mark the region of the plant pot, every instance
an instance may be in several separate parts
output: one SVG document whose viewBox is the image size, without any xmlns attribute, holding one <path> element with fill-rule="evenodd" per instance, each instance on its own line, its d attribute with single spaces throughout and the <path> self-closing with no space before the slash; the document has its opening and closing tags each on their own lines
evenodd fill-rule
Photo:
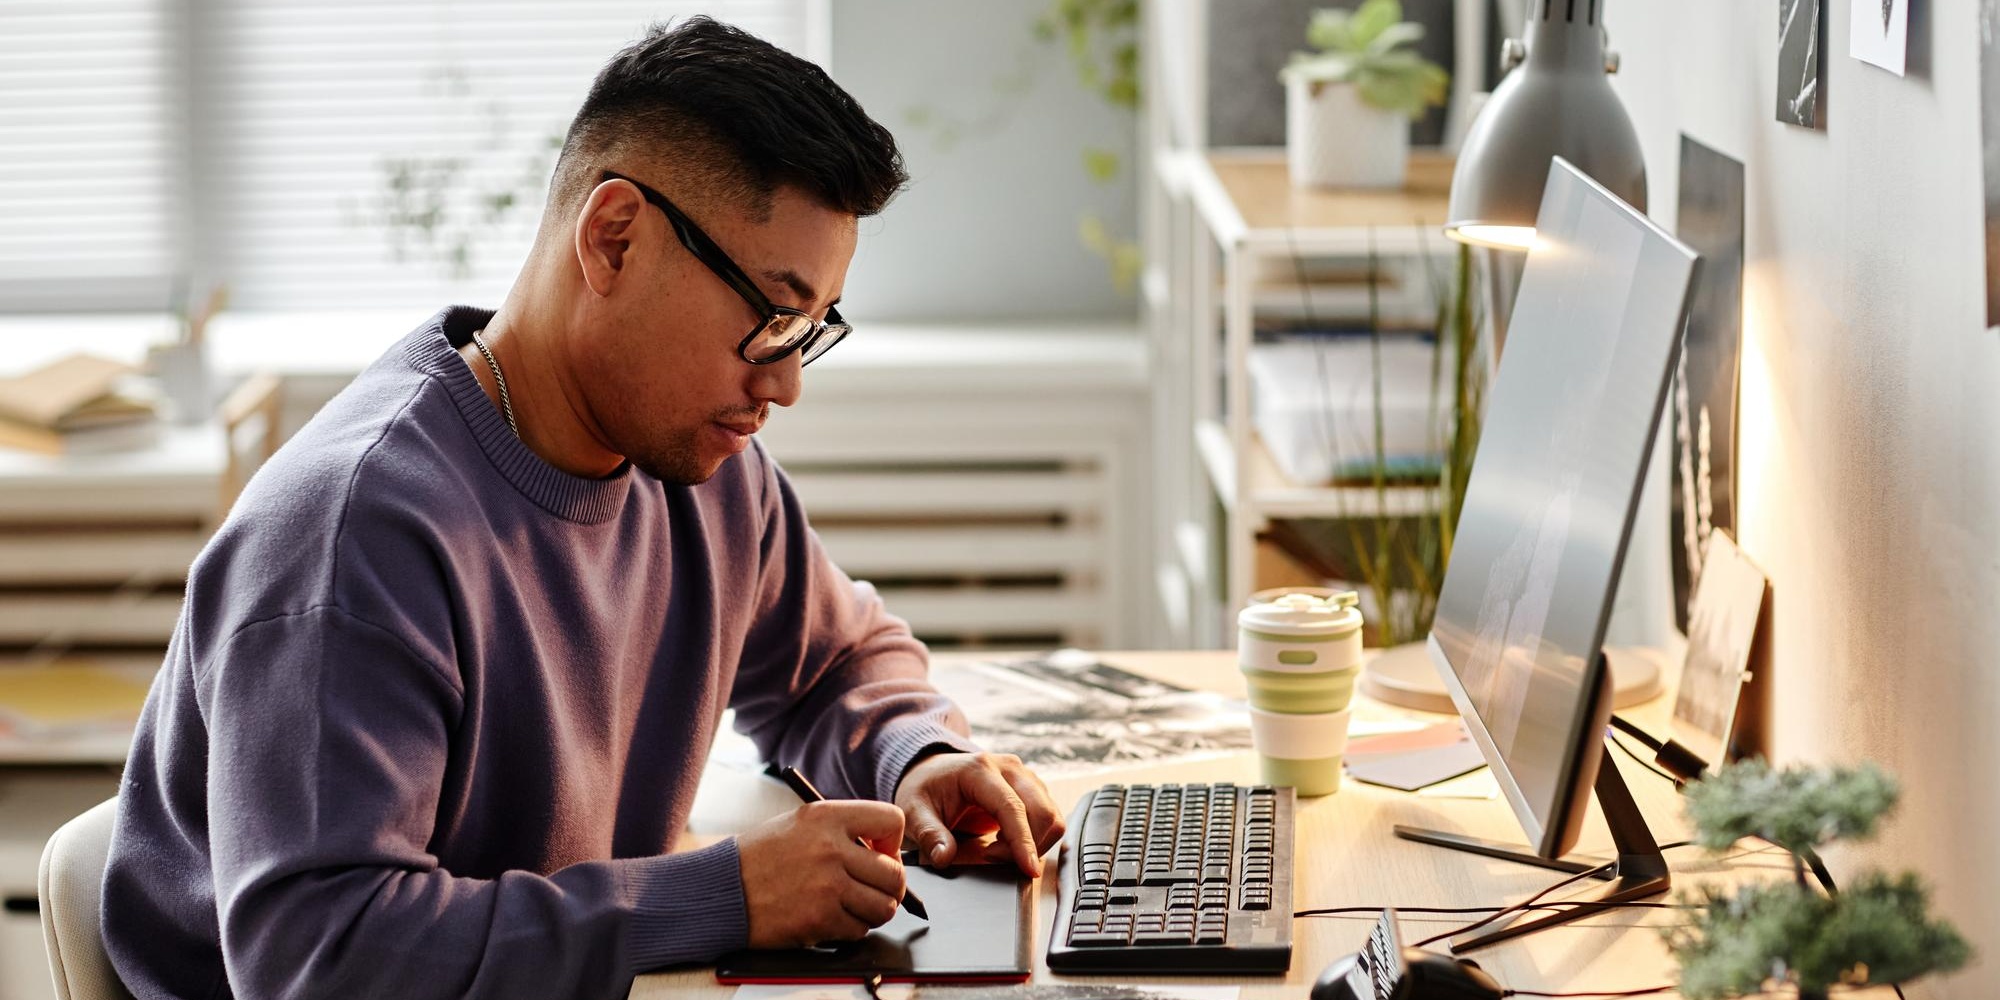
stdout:
<svg viewBox="0 0 2000 1000">
<path fill-rule="evenodd" d="M 1408 166 L 1410 121 L 1405 115 L 1371 106 L 1360 98 L 1357 88 L 1348 83 L 1319 83 L 1298 79 L 1287 79 L 1287 154 L 1291 180 L 1297 186 L 1395 188 L 1404 186 Z"/>
</svg>

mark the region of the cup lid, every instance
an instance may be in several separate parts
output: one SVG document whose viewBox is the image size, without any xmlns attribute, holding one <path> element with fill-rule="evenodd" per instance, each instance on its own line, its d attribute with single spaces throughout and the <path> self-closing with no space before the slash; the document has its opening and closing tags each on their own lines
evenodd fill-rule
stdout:
<svg viewBox="0 0 2000 1000">
<path fill-rule="evenodd" d="M 1337 591 L 1323 597 L 1311 592 L 1296 592 L 1280 594 L 1267 601 L 1253 603 L 1239 613 L 1239 625 L 1245 628 L 1282 634 L 1309 636 L 1324 636 L 1343 633 L 1361 625 L 1361 616 L 1357 608 L 1358 595 L 1351 591 Z"/>
</svg>

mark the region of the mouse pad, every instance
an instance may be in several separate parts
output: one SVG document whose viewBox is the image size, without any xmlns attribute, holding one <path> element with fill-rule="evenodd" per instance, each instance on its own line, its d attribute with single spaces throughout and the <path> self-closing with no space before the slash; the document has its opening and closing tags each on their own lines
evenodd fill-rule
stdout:
<svg viewBox="0 0 2000 1000">
<path fill-rule="evenodd" d="M 928 923 L 899 908 L 894 918 L 859 941 L 808 949 L 746 950 L 729 953 L 717 962 L 716 978 L 723 984 L 853 982 L 879 972 L 884 981 L 941 982 L 1025 982 L 1032 970 L 1034 883 L 1011 864 L 969 864 L 934 870 L 911 864 L 905 868 L 908 887 L 922 899 L 932 917 Z"/>
</svg>

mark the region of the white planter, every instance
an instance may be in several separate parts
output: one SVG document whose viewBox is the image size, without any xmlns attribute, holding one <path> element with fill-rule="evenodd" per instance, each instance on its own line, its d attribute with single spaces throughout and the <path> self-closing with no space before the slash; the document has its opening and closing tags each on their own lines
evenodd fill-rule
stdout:
<svg viewBox="0 0 2000 1000">
<path fill-rule="evenodd" d="M 1297 186 L 1399 188 L 1404 185 L 1407 172 L 1410 122 L 1406 115 L 1380 109 L 1361 100 L 1354 85 L 1341 83 L 1317 84 L 1293 78 L 1287 81 L 1287 153 L 1291 180 Z"/>
</svg>

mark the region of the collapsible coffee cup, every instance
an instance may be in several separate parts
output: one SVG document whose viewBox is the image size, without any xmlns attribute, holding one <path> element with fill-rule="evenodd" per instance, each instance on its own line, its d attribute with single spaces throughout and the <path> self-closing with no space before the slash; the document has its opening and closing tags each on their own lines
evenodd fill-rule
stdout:
<svg viewBox="0 0 2000 1000">
<path fill-rule="evenodd" d="M 1338 790 L 1347 733 L 1348 710 L 1361 665 L 1361 617 L 1351 591 L 1326 594 L 1294 592 L 1273 595 L 1242 610 L 1239 615 L 1239 662 L 1249 690 L 1253 738 L 1266 784 L 1293 786 L 1299 796 L 1325 795 Z"/>
</svg>

